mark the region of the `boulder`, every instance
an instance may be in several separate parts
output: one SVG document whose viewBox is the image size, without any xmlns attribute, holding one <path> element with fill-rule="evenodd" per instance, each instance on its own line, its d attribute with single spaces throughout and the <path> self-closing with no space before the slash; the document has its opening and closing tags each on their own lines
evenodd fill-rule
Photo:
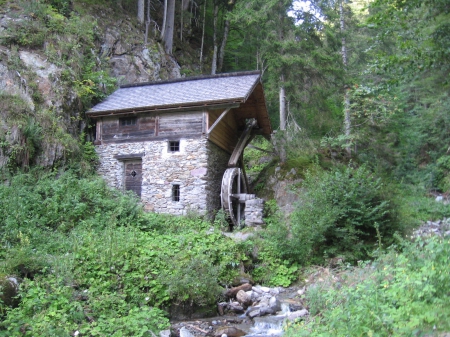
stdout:
<svg viewBox="0 0 450 337">
<path fill-rule="evenodd" d="M 246 335 L 246 332 L 234 327 L 221 327 L 214 332 L 214 336 L 216 337 L 220 337 L 224 335 L 226 335 L 229 337 L 241 337 Z"/>
<path fill-rule="evenodd" d="M 272 311 L 277 312 L 281 310 L 281 302 L 274 296 L 272 297 L 271 297 L 269 301 L 269 306 Z"/>
<path fill-rule="evenodd" d="M 251 296 L 248 295 L 245 291 L 241 290 L 240 289 L 236 295 L 236 297 L 237 301 L 245 308 L 252 304 L 252 301 Z"/>
<path fill-rule="evenodd" d="M 290 313 L 287 317 L 288 320 L 293 321 L 297 319 L 305 316 L 309 314 L 308 310 L 304 309 Z"/>
<path fill-rule="evenodd" d="M 241 290 L 246 291 L 252 290 L 252 285 L 248 283 L 243 284 L 243 285 L 229 289 L 225 292 L 225 296 L 228 298 L 235 298 L 237 293 Z"/>
<path fill-rule="evenodd" d="M 180 333 L 180 337 L 194 337 L 194 336 L 186 327 L 182 327 L 179 332 Z"/>
</svg>

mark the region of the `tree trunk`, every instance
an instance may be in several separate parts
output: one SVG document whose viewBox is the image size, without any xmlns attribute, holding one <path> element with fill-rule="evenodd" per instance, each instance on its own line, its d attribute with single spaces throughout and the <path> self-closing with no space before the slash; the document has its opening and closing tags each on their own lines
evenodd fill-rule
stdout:
<svg viewBox="0 0 450 337">
<path fill-rule="evenodd" d="M 167 15 L 165 31 L 163 38 L 165 50 L 167 54 L 172 54 L 173 42 L 174 29 L 175 15 L 175 0 L 168 0 Z"/>
<path fill-rule="evenodd" d="M 349 89 L 347 85 L 344 85 L 345 92 L 344 95 L 344 131 L 347 141 L 346 151 L 349 156 L 351 156 L 351 152 L 350 139 L 352 129 L 351 125 L 350 106 Z M 339 5 L 340 15 L 340 27 L 342 36 L 341 41 L 342 47 L 341 49 L 343 66 L 346 73 L 348 64 L 346 43 L 345 30 L 345 20 L 343 2 L 345 0 L 341 0 Z"/>
<path fill-rule="evenodd" d="M 205 0 L 204 7 L 202 30 L 201 48 L 200 51 L 200 59 L 199 61 L 200 65 L 200 69 L 202 68 L 203 54 L 204 40 L 205 32 L 205 28 L 206 10 L 206 4 L 207 4 L 206 0 Z"/>
<path fill-rule="evenodd" d="M 280 130 L 286 130 L 286 105 L 285 92 L 284 81 L 284 77 L 283 73 L 280 77 L 279 99 L 280 107 Z"/>
<path fill-rule="evenodd" d="M 189 9 L 190 1 L 191 0 L 182 0 L 182 9 L 183 11 L 187 11 Z"/>
<path fill-rule="evenodd" d="M 216 74 L 217 60 L 217 54 L 218 50 L 217 41 L 217 27 L 218 7 L 219 9 L 217 2 L 214 7 L 214 11 L 213 32 L 213 55 L 211 69 L 211 74 Z"/>
<path fill-rule="evenodd" d="M 147 0 L 147 17 L 145 25 L 145 37 L 144 42 L 146 46 L 148 42 L 149 25 L 150 27 L 151 21 L 150 10 L 151 0 Z"/>
<path fill-rule="evenodd" d="M 145 5 L 145 1 L 143 0 L 138 0 L 138 7 L 137 18 L 139 22 L 139 23 L 143 24 L 144 23 L 145 11 L 144 9 Z"/>
<path fill-rule="evenodd" d="M 183 14 L 183 10 L 181 8 L 180 13 L 180 41 L 184 40 L 183 39 L 183 32 L 184 24 L 183 20 L 184 16 Z M 183 3 L 182 4 L 183 6 Z"/>
<path fill-rule="evenodd" d="M 164 0 L 164 5 L 163 20 L 161 34 L 161 39 L 164 39 L 166 23 L 167 18 L 167 14 L 168 0 Z"/>
<path fill-rule="evenodd" d="M 224 29 L 222 41 L 219 54 L 218 61 L 218 66 L 217 68 L 220 73 L 222 70 L 225 52 L 226 45 L 228 37 L 229 32 L 230 22 L 229 20 L 225 20 L 224 25 Z"/>
</svg>

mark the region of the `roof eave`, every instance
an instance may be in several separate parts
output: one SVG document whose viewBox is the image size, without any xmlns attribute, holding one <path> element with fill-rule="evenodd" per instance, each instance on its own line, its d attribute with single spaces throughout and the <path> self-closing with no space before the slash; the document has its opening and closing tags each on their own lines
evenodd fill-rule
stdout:
<svg viewBox="0 0 450 337">
<path fill-rule="evenodd" d="M 144 112 L 173 112 L 190 111 L 208 108 L 210 109 L 229 108 L 229 107 L 234 108 L 241 106 L 239 105 L 244 102 L 245 98 L 240 98 L 238 99 L 228 100 L 208 102 L 197 102 L 190 104 L 179 104 L 167 105 L 144 107 L 139 107 L 123 109 L 115 110 L 94 111 L 90 111 L 86 112 L 86 115 L 91 118 L 95 118 L 100 117 L 116 115 L 133 114 Z"/>
</svg>

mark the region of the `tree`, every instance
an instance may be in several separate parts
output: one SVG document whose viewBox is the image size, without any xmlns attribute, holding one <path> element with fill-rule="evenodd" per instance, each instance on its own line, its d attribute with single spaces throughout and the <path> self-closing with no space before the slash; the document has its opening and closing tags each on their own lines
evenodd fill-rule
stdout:
<svg viewBox="0 0 450 337">
<path fill-rule="evenodd" d="M 139 23 L 143 24 L 144 22 L 145 13 L 144 9 L 145 5 L 145 1 L 143 0 L 138 0 L 138 5 L 137 18 Z"/>
<path fill-rule="evenodd" d="M 172 54 L 173 44 L 174 33 L 175 17 L 175 0 L 165 0 L 164 13 L 163 27 L 161 35 L 162 40 L 164 44 L 164 48 L 167 54 Z"/>
<path fill-rule="evenodd" d="M 344 131 L 347 141 L 346 151 L 349 157 L 351 155 L 351 149 L 350 145 L 351 129 L 350 102 L 349 91 L 348 85 L 344 84 Z M 340 0 L 339 5 L 340 27 L 342 38 L 341 36 L 342 54 L 342 60 L 344 71 L 347 71 L 348 65 L 348 59 L 346 41 L 345 17 L 344 10 L 344 6 L 343 4 L 344 0 Z"/>
</svg>

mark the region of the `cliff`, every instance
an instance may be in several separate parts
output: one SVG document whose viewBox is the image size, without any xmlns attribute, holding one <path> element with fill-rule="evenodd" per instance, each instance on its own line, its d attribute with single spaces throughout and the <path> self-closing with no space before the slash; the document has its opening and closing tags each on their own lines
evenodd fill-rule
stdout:
<svg viewBox="0 0 450 337">
<path fill-rule="evenodd" d="M 157 39 L 159 35 L 156 23 L 150 29 L 147 44 L 144 44 L 145 25 L 138 23 L 131 9 L 112 5 L 108 1 L 103 5 L 93 5 L 86 1 L 74 1 L 70 12 L 56 9 L 45 2 L 32 1 L 4 2 L 0 6 L 0 167 L 12 170 L 34 166 L 53 167 L 63 165 L 83 155 L 83 142 L 90 139 L 91 128 L 84 114 L 87 109 L 110 93 L 120 84 L 161 80 L 181 77 L 181 72 L 195 73 L 199 67 L 189 60 L 190 68 L 181 69 L 174 56 L 166 54 Z M 190 51 L 184 51 L 178 55 L 188 55 Z"/>
</svg>

